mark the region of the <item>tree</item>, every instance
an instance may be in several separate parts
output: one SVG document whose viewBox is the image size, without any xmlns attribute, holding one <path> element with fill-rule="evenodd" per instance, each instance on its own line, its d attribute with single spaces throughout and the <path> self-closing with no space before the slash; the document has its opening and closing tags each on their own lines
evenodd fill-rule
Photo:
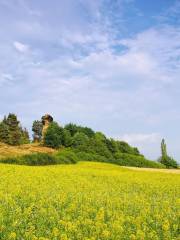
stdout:
<svg viewBox="0 0 180 240">
<path fill-rule="evenodd" d="M 4 117 L 3 122 L 7 127 L 8 129 L 7 143 L 11 145 L 20 145 L 21 143 L 21 129 L 19 125 L 19 121 L 17 120 L 17 116 L 15 114 L 11 113 L 9 113 L 8 118 Z"/>
<path fill-rule="evenodd" d="M 7 125 L 3 122 L 1 122 L 0 125 L 0 142 L 7 143 L 8 145 L 9 141 L 9 130 Z"/>
<path fill-rule="evenodd" d="M 59 126 L 56 122 L 52 122 L 47 129 L 43 140 L 44 140 L 43 143 L 45 146 L 54 148 L 58 148 L 63 145 L 64 135 L 63 128 Z"/>
<path fill-rule="evenodd" d="M 27 129 L 25 127 L 24 130 L 21 126 L 21 144 L 26 144 L 30 143 L 29 134 Z"/>
<path fill-rule="evenodd" d="M 118 150 L 118 145 L 116 141 L 115 140 L 111 138 L 112 139 L 106 139 L 106 143 L 107 147 L 112 154 L 116 154 L 114 153 L 118 152 L 119 148 Z"/>
<path fill-rule="evenodd" d="M 43 126 L 42 121 L 36 120 L 33 122 L 32 128 L 33 134 L 33 141 L 36 142 L 40 142 L 42 138 L 42 130 Z"/>
<path fill-rule="evenodd" d="M 177 162 L 172 158 L 173 157 L 168 156 L 167 151 L 167 147 L 164 139 L 162 139 L 161 146 L 161 156 L 159 160 L 159 162 L 163 164 L 168 168 L 177 168 L 178 166 Z"/>
<path fill-rule="evenodd" d="M 70 123 L 66 125 L 65 125 L 64 129 L 68 130 L 70 133 L 72 137 L 78 132 L 78 126 L 76 124 Z"/>
<path fill-rule="evenodd" d="M 67 129 L 63 129 L 63 145 L 66 147 L 70 147 L 72 144 L 72 138 L 70 133 Z"/>
<path fill-rule="evenodd" d="M 164 139 L 162 139 L 161 146 L 161 155 L 164 159 L 165 158 L 168 156 L 167 153 L 167 147 Z"/>
<path fill-rule="evenodd" d="M 69 131 L 72 137 L 78 132 L 79 132 L 83 133 L 89 137 L 93 137 L 95 134 L 95 133 L 91 128 L 79 126 L 75 124 L 70 123 L 66 125 L 65 128 L 65 129 Z"/>
<path fill-rule="evenodd" d="M 88 136 L 85 134 L 81 132 L 77 132 L 74 136 L 72 140 L 72 147 L 77 148 L 80 150 L 83 150 L 87 148 L 87 144 L 89 140 Z"/>
</svg>

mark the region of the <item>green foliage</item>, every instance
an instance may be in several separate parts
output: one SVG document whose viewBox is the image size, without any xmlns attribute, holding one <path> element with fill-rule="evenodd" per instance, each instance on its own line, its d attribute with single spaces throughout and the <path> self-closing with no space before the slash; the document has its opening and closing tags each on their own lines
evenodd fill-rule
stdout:
<svg viewBox="0 0 180 240">
<path fill-rule="evenodd" d="M 7 163 L 22 165 L 48 165 L 55 164 L 55 157 L 53 155 L 45 153 L 32 153 L 34 154 L 29 154 L 21 156 L 5 158 L 0 160 L 1 162 L 5 163 L 9 164 Z"/>
<path fill-rule="evenodd" d="M 42 121 L 36 120 L 33 122 L 32 128 L 33 134 L 33 141 L 36 142 L 40 142 L 42 138 L 42 132 L 43 126 Z"/>
<path fill-rule="evenodd" d="M 127 143 L 123 141 L 117 141 L 118 149 L 121 153 L 126 153 L 134 155 L 140 155 L 140 154 L 137 148 L 134 148 L 132 147 Z"/>
<path fill-rule="evenodd" d="M 70 133 L 72 137 L 78 132 L 78 128 L 76 124 L 70 123 L 66 125 L 65 125 L 64 129 L 68 130 Z"/>
<path fill-rule="evenodd" d="M 59 126 L 56 122 L 52 122 L 49 126 L 45 134 L 44 139 L 44 145 L 48 147 L 57 148 L 58 148 L 63 145 L 64 135 L 63 128 Z"/>
<path fill-rule="evenodd" d="M 166 158 L 168 156 L 167 153 L 167 147 L 164 139 L 162 139 L 161 146 L 161 154 L 163 158 Z"/>
<path fill-rule="evenodd" d="M 107 147 L 112 154 L 114 154 L 119 151 L 118 146 L 117 140 L 116 142 L 115 140 L 111 138 L 112 139 L 107 139 L 105 140 L 106 142 Z"/>
<path fill-rule="evenodd" d="M 147 167 L 151 167 L 164 168 L 164 165 L 145 159 L 143 155 L 140 154 L 137 148 L 132 147 L 127 143 L 123 141 L 117 141 L 113 139 L 108 139 L 103 133 L 99 132 L 95 133 L 88 128 L 85 128 L 71 123 L 67 125 L 62 129 L 58 135 L 59 127 L 56 123 L 55 126 L 55 130 L 53 129 L 53 136 L 56 135 L 61 136 L 59 140 L 56 136 L 55 138 L 55 142 L 57 142 L 56 147 L 63 146 L 73 148 L 68 150 L 68 154 L 72 153 L 80 160 L 89 161 L 93 161 L 108 162 L 126 166 Z M 46 135 L 48 132 L 52 133 L 52 124 L 48 129 Z M 51 137 L 53 144 L 47 145 L 46 141 L 46 146 L 54 147 L 54 141 Z M 60 150 L 59 155 L 60 157 L 62 153 Z M 64 158 L 63 154 L 61 158 Z"/>
<path fill-rule="evenodd" d="M 63 150 L 59 153 L 54 154 L 40 153 L 36 153 L 24 155 L 16 157 L 10 157 L 2 159 L 0 159 L 0 162 L 8 164 L 15 164 L 22 165 L 37 166 L 46 165 L 65 164 L 73 164 L 77 162 L 78 161 L 78 157 L 72 152 L 67 150 Z"/>
<path fill-rule="evenodd" d="M 105 142 L 100 140 L 100 139 L 96 137 L 94 138 L 89 139 L 89 143 L 87 147 L 87 150 L 85 151 L 92 153 L 100 155 L 108 159 L 114 158 L 113 157 L 113 155 L 112 154 L 107 147 L 106 143 Z"/>
<path fill-rule="evenodd" d="M 64 127 L 64 128 L 69 131 L 72 137 L 78 132 L 83 133 L 86 135 L 90 138 L 94 136 L 95 134 L 95 133 L 91 128 L 79 126 L 75 124 L 70 123 L 68 124 Z"/>
<path fill-rule="evenodd" d="M 80 160 L 79 159 L 76 153 L 72 151 L 73 150 L 66 148 L 68 149 L 63 149 L 59 151 L 55 154 L 56 160 L 56 162 L 57 164 L 62 163 L 70 164 L 71 163 L 76 163 Z"/>
<path fill-rule="evenodd" d="M 168 156 L 167 151 L 167 147 L 164 139 L 162 139 L 161 146 L 161 157 L 159 158 L 159 162 L 163 164 L 168 168 L 178 168 L 178 164 L 177 163 L 172 157 Z"/>
<path fill-rule="evenodd" d="M 27 129 L 23 129 L 20 125 L 20 123 L 18 120 L 16 115 L 11 113 L 10 113 L 6 119 L 6 115 L 3 120 L 0 124 L 0 141 L 6 143 L 10 145 L 18 145 L 26 143 L 29 143 L 29 135 Z"/>
<path fill-rule="evenodd" d="M 35 155 L 25 155 L 24 157 L 12 158 L 7 161 L 21 162 L 24 164 L 28 163 L 37 164 L 42 161 L 42 165 L 48 162 L 51 164 L 75 162 L 79 160 L 109 162 L 122 165 L 141 167 L 164 167 L 164 165 L 169 168 L 171 167 L 176 168 L 178 167 L 176 161 L 171 158 L 167 155 L 167 151 L 164 139 L 161 144 L 162 156 L 159 160 L 162 164 L 147 160 L 140 153 L 138 149 L 131 146 L 127 143 L 123 141 L 118 141 L 111 138 L 107 138 L 102 132 L 94 132 L 91 128 L 79 126 L 71 123 L 67 124 L 64 128 L 59 126 L 57 122 L 51 122 L 45 134 L 43 141 L 43 145 L 49 147 L 58 149 L 63 147 L 68 148 L 60 151 L 55 155 L 45 156 L 44 161 L 39 159 L 43 156 Z M 26 143 L 29 143 L 29 135 L 27 130 L 22 128 L 15 114 L 9 114 L 0 124 L 0 141 L 13 145 L 18 145 Z M 42 137 L 42 130 L 43 126 L 41 121 L 35 120 L 32 127 L 34 141 L 41 141 Z"/>
<path fill-rule="evenodd" d="M 155 168 L 164 168 L 166 167 L 162 164 L 157 162 L 151 161 L 146 159 L 142 156 L 133 155 L 125 153 L 118 153 L 115 155 L 115 159 L 112 162 L 122 166 L 131 166 L 138 167 Z"/>
<path fill-rule="evenodd" d="M 20 145 L 21 141 L 21 130 L 19 126 L 19 121 L 17 120 L 17 116 L 14 114 L 10 113 L 7 118 L 5 117 L 3 121 L 3 123 L 7 125 L 9 132 L 8 140 L 8 144 L 13 145 Z"/>
<path fill-rule="evenodd" d="M 89 153 L 81 151 L 77 151 L 76 154 L 77 158 L 78 156 L 79 161 L 90 161 L 103 162 L 107 162 L 107 161 L 106 157 L 93 153 Z"/>
<path fill-rule="evenodd" d="M 81 132 L 77 132 L 73 137 L 72 142 L 72 147 L 74 148 L 78 148 L 80 150 L 84 149 L 85 147 L 85 150 L 89 142 L 89 139 L 87 135 Z"/>
<path fill-rule="evenodd" d="M 163 164 L 168 168 L 178 168 L 178 164 L 177 163 L 172 157 L 168 156 L 163 156 L 161 157 L 160 157 L 159 161 L 162 165 Z"/>
<path fill-rule="evenodd" d="M 68 147 L 70 147 L 72 145 L 73 139 L 71 136 L 70 132 L 68 130 L 64 129 L 63 130 L 63 146 Z"/>
<path fill-rule="evenodd" d="M 9 141 L 9 129 L 7 125 L 3 122 L 0 122 L 0 142 L 7 143 L 8 145 Z"/>
<path fill-rule="evenodd" d="M 20 144 L 26 144 L 30 143 L 29 134 L 26 128 L 22 129 L 23 128 L 20 128 L 21 132 L 21 137 Z"/>
</svg>

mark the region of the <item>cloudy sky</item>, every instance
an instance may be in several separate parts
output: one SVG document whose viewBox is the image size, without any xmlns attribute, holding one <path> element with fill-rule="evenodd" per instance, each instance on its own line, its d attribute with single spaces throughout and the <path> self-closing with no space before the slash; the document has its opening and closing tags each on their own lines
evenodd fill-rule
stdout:
<svg viewBox="0 0 180 240">
<path fill-rule="evenodd" d="M 30 129 L 33 119 L 40 119 L 44 113 L 49 113 L 62 125 L 71 122 L 91 127 L 97 131 L 102 131 L 110 137 L 126 140 L 131 144 L 140 148 L 141 152 L 151 159 L 156 159 L 160 154 L 160 141 L 163 136 L 168 144 L 169 154 L 180 160 L 180 0 L 175 0 L 52 0 L 0 0 L 0 118 L 11 112 L 17 113 L 23 125 Z"/>
</svg>

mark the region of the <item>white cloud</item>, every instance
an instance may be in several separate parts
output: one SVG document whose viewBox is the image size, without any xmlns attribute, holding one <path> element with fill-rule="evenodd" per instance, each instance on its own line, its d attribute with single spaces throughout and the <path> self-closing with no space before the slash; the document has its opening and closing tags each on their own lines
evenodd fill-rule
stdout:
<svg viewBox="0 0 180 240">
<path fill-rule="evenodd" d="M 140 133 L 135 133 L 131 134 L 125 134 L 121 137 L 119 138 L 130 143 L 131 144 L 150 144 L 159 142 L 161 138 L 159 133 L 152 133 L 148 134 Z"/>
<path fill-rule="evenodd" d="M 29 46 L 20 42 L 16 41 L 13 43 L 13 44 L 17 51 L 22 52 L 20 53 L 25 53 L 29 51 Z"/>
</svg>

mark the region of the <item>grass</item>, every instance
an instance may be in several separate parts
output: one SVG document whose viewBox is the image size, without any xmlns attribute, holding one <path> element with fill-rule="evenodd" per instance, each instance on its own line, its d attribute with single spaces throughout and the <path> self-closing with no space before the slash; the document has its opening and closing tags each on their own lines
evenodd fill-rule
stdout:
<svg viewBox="0 0 180 240">
<path fill-rule="evenodd" d="M 179 190 L 180 179 L 179 175 L 158 172 L 136 171 L 111 164 L 88 162 L 81 162 L 74 165 L 68 165 L 37 167 L 21 166 L 4 164 L 0 164 L 0 239 L 4 240 L 8 239 L 41 240 L 101 240 L 105 239 L 110 240 L 130 239 L 133 240 L 138 239 L 167 240 L 178 239 L 178 217 L 180 189 Z"/>
</svg>

